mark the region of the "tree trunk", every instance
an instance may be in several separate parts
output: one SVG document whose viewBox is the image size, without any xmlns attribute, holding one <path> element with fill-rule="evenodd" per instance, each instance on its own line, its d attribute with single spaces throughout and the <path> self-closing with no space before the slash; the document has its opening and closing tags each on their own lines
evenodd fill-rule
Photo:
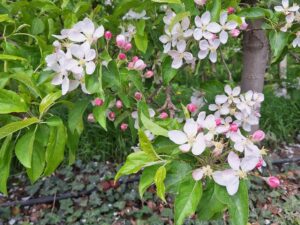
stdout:
<svg viewBox="0 0 300 225">
<path fill-rule="evenodd" d="M 263 22 L 264 21 L 259 19 L 249 22 L 248 30 L 244 32 L 243 47 L 243 68 L 241 86 L 243 92 L 251 90 L 258 92 L 262 92 L 264 84 L 264 78 L 267 67 L 269 60 L 269 46 L 268 39 L 264 30 L 260 29 Z"/>
</svg>

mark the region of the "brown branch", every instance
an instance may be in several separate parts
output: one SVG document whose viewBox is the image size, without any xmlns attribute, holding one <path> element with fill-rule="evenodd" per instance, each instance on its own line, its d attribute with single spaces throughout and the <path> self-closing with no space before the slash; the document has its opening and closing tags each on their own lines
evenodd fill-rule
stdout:
<svg viewBox="0 0 300 225">
<path fill-rule="evenodd" d="M 162 88 L 163 83 L 161 82 L 160 82 L 153 92 L 151 94 L 147 99 L 147 103 L 149 104 L 153 102 L 154 101 L 154 97 L 158 95 Z"/>
<path fill-rule="evenodd" d="M 177 111 L 177 109 L 175 105 L 173 103 L 171 98 L 172 90 L 171 86 L 170 85 L 166 87 L 166 99 L 164 104 L 159 110 L 158 108 L 158 112 L 163 112 L 161 111 L 168 110 L 170 113 L 170 118 L 174 118 L 175 114 L 175 111 Z"/>
</svg>

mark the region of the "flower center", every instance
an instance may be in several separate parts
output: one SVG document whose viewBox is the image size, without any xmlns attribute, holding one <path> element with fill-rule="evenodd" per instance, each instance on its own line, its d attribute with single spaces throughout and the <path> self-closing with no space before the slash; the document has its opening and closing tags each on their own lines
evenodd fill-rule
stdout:
<svg viewBox="0 0 300 225">
<path fill-rule="evenodd" d="M 238 172 L 237 170 L 237 175 L 242 179 L 246 178 L 247 176 L 246 172 L 245 172 L 241 170 L 239 170 Z"/>
</svg>

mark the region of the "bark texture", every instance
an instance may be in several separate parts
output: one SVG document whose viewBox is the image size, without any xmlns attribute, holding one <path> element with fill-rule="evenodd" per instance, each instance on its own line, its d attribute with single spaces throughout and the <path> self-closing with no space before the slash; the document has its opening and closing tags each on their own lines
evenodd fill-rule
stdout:
<svg viewBox="0 0 300 225">
<path fill-rule="evenodd" d="M 248 21 L 249 25 L 247 31 L 244 32 L 243 47 L 243 68 L 241 86 L 243 92 L 251 90 L 258 92 L 262 92 L 264 85 L 264 78 L 266 70 L 268 65 L 269 59 L 269 46 L 268 39 L 264 30 L 261 29 L 261 26 L 264 20 L 258 19 L 260 20 Z"/>
</svg>

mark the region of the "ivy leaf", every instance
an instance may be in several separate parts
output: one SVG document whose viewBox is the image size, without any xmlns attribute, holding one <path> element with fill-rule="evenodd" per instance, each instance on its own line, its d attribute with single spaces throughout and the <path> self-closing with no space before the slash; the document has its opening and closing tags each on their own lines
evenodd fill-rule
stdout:
<svg viewBox="0 0 300 225">
<path fill-rule="evenodd" d="M 147 167 L 143 170 L 140 180 L 139 185 L 139 193 L 141 198 L 142 198 L 144 193 L 147 189 L 149 187 L 154 183 L 154 179 L 156 172 L 159 167 L 159 165 L 155 165 Z"/>
<path fill-rule="evenodd" d="M 165 166 L 160 166 L 156 172 L 154 179 L 155 184 L 157 189 L 157 194 L 159 198 L 166 202 L 165 197 L 165 188 L 164 181 L 166 177 L 166 170 Z"/>
<path fill-rule="evenodd" d="M 272 53 L 272 63 L 274 63 L 278 61 L 280 59 L 281 55 L 288 44 L 289 34 L 285 32 L 282 32 L 272 31 L 270 32 L 269 33 L 269 41 Z"/>
<path fill-rule="evenodd" d="M 231 196 L 227 193 L 226 188 L 218 185 L 216 184 L 215 186 L 216 190 L 216 196 L 219 201 L 226 205 L 227 205 L 229 213 L 229 218 L 232 225 L 246 225 L 248 221 L 249 213 L 249 202 L 248 191 L 247 186 L 244 180 L 241 180 L 239 186 L 238 192 L 235 195 Z"/>
<path fill-rule="evenodd" d="M 181 184 L 179 188 L 179 191 L 175 199 L 175 225 L 182 225 L 184 222 L 185 218 L 195 213 L 198 204 L 201 198 L 202 194 L 202 186 L 201 182 L 197 181 L 194 181 L 192 177 L 190 175 L 189 179 L 182 183 Z"/>
<path fill-rule="evenodd" d="M 143 124 L 146 129 L 151 131 L 154 135 L 159 135 L 163 136 L 168 137 L 168 131 L 165 129 L 156 124 L 148 118 L 142 113 L 141 114 L 141 120 Z"/>
<path fill-rule="evenodd" d="M 28 109 L 28 107 L 24 99 L 21 97 L 16 93 L 12 91 L 4 89 L 0 89 L 0 114 L 5 114 L 13 112 L 26 112 Z"/>
</svg>

